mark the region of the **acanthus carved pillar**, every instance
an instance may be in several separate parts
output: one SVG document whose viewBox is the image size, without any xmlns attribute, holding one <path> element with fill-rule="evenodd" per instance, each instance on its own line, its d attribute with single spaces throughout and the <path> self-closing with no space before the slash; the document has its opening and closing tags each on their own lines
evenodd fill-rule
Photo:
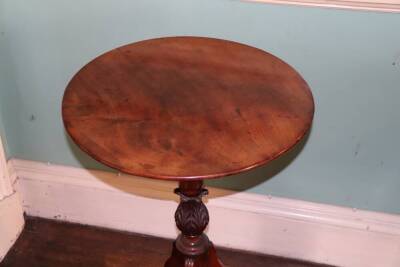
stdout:
<svg viewBox="0 0 400 267">
<path fill-rule="evenodd" d="M 180 203 L 176 211 L 175 216 L 176 225 L 181 232 L 174 244 L 172 256 L 167 262 L 165 266 L 168 267 L 220 267 L 222 266 L 218 260 L 214 249 L 207 236 L 203 233 L 209 222 L 209 216 L 207 208 L 202 201 L 202 197 L 208 194 L 208 190 L 203 188 L 203 181 L 193 181 L 189 182 L 180 182 L 179 187 L 174 192 L 180 196 Z"/>
</svg>

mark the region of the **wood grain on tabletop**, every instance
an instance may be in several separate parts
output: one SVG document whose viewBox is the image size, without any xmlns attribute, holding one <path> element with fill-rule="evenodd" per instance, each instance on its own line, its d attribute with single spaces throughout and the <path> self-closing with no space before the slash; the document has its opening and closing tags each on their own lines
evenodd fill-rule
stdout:
<svg viewBox="0 0 400 267">
<path fill-rule="evenodd" d="M 62 105 L 63 120 L 67 131 L 78 146 L 94 158 L 109 166 L 130 174 L 161 179 L 183 180 L 216 178 L 245 171 L 268 162 L 294 146 L 305 134 L 311 125 L 314 109 L 313 97 L 307 84 L 293 68 L 273 55 L 256 48 L 234 42 L 210 38 L 190 37 L 170 37 L 143 41 L 117 48 L 98 57 L 86 65 L 72 78 L 65 92 Z"/>
</svg>

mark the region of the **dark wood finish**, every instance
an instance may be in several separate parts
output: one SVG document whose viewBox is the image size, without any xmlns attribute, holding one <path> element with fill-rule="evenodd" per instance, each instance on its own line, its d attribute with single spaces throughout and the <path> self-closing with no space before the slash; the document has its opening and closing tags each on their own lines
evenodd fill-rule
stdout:
<svg viewBox="0 0 400 267">
<path fill-rule="evenodd" d="M 62 107 L 63 119 L 67 131 L 75 142 L 92 157 L 109 166 L 124 172 L 145 177 L 182 181 L 177 192 L 182 198 L 175 216 L 178 228 L 182 231 L 174 244 L 172 257 L 166 263 L 165 267 L 221 267 L 213 247 L 203 232 L 209 221 L 208 212 L 200 197 L 207 191 L 202 188 L 203 179 L 215 178 L 245 171 L 270 161 L 294 146 L 304 135 L 311 125 L 314 111 L 314 105 L 312 95 L 306 83 L 294 69 L 279 59 L 261 50 L 238 43 L 210 38 L 188 37 L 176 37 L 148 40 L 132 44 L 115 49 L 98 57 L 81 69 L 70 82 L 65 92 Z"/>
<path fill-rule="evenodd" d="M 294 69 L 276 57 L 261 50 L 238 43 L 210 38 L 188 37 L 176 37 L 148 40 L 120 47 L 98 57 L 81 69 L 70 82 L 65 92 L 62 105 L 63 120 L 67 131 L 80 148 L 102 163 L 127 173 L 147 177 L 177 180 L 204 179 L 220 177 L 245 171 L 268 162 L 288 150 L 300 140 L 309 128 L 313 117 L 314 105 L 312 95 L 306 83 Z"/>
<path fill-rule="evenodd" d="M 203 181 L 181 181 L 179 187 L 174 192 L 179 195 L 181 200 L 179 205 L 175 214 L 175 218 L 178 229 L 182 232 L 174 243 L 173 246 L 173 251 L 171 256 L 166 263 L 164 267 L 223 267 L 223 266 L 217 257 L 216 252 L 212 244 L 209 240 L 207 236 L 203 233 L 209 222 L 209 216 L 207 208 L 202 201 L 202 197 L 209 192 L 203 188 Z"/>
<path fill-rule="evenodd" d="M 170 254 L 170 248 L 171 240 L 114 231 L 98 228 L 74 224 L 64 223 L 41 219 L 27 218 L 26 226 L 22 234 L 4 260 L 0 263 L 0 267 L 161 267 Z M 218 254 L 228 267 L 324 267 L 321 265 L 276 257 L 222 249 L 218 249 Z"/>
<path fill-rule="evenodd" d="M 174 243 L 172 255 L 168 260 L 165 265 L 165 267 L 223 267 L 222 263 L 219 260 L 216 254 L 216 251 L 212 243 L 206 253 L 193 257 L 188 257 L 177 249 L 175 243 Z"/>
</svg>

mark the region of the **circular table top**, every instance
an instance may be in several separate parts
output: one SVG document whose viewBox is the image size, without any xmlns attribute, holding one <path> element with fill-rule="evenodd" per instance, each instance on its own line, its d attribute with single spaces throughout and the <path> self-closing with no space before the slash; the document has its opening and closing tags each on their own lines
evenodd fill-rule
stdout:
<svg viewBox="0 0 400 267">
<path fill-rule="evenodd" d="M 266 52 L 246 45 L 224 40 L 196 37 L 169 37 L 138 42 L 112 50 L 96 58 L 81 69 L 68 84 L 62 103 L 62 113 L 66 130 L 79 147 L 100 162 L 126 173 L 145 177 L 175 180 L 186 180 L 216 178 L 245 171 L 264 164 L 277 157 L 292 147 L 305 135 L 311 124 L 314 111 L 313 97 L 307 84 L 295 70 L 283 61 Z"/>
</svg>

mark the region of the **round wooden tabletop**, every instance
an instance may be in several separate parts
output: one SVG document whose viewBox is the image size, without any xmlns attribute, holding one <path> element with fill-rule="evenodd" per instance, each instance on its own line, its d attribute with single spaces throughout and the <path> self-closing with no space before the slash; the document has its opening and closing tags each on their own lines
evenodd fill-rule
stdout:
<svg viewBox="0 0 400 267">
<path fill-rule="evenodd" d="M 63 99 L 62 108 L 63 119 L 67 132 L 80 148 L 102 163 L 126 173 L 146 177 L 176 180 L 186 180 L 216 178 L 245 171 L 264 164 L 277 157 L 292 147 L 305 135 L 311 124 L 314 111 L 313 97 L 307 84 L 295 70 L 283 61 L 264 51 L 242 44 L 218 39 L 194 37 L 170 37 L 143 41 L 117 48 L 98 57 L 82 68 L 73 78 L 68 85 Z"/>
</svg>

